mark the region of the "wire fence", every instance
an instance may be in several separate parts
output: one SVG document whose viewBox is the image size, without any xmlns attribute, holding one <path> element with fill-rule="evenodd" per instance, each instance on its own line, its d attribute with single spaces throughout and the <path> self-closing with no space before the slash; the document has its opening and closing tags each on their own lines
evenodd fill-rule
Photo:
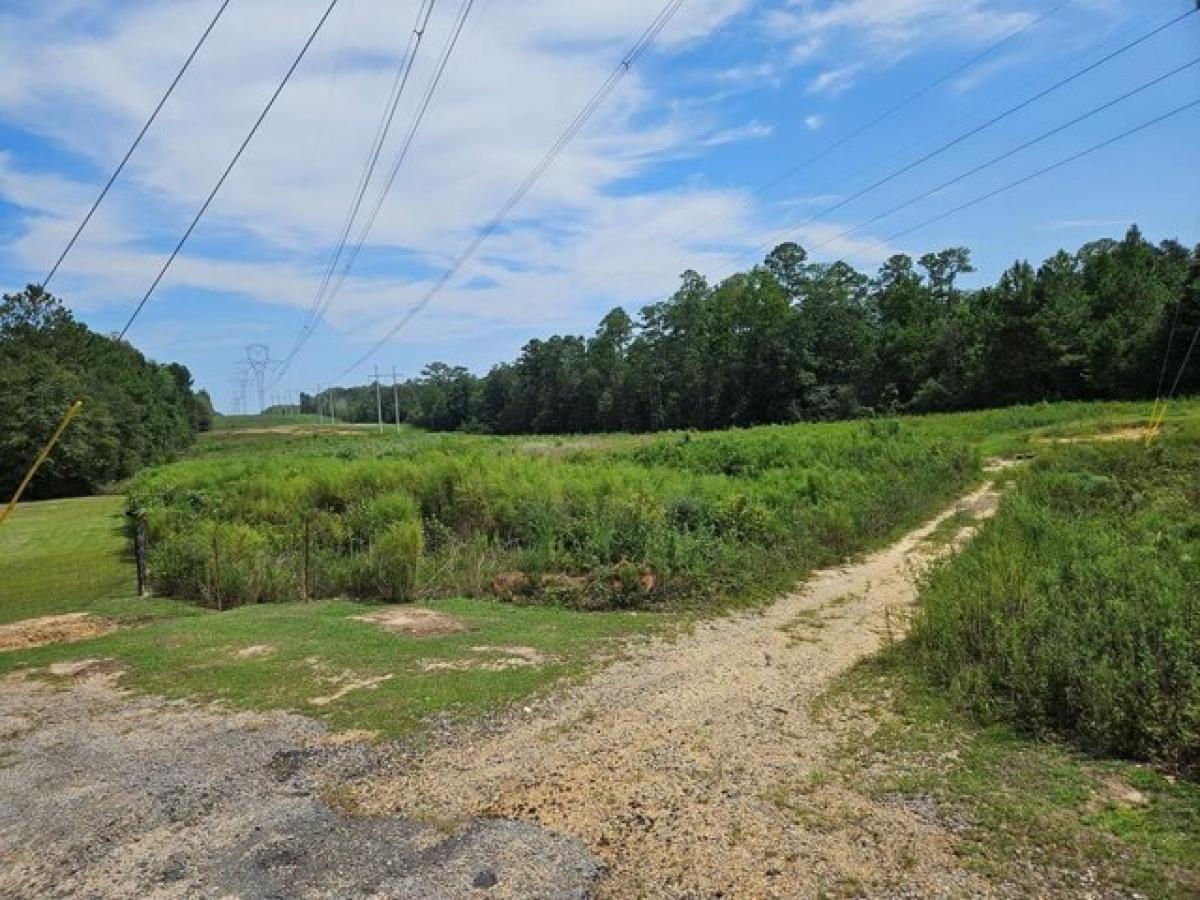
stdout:
<svg viewBox="0 0 1200 900">
<path fill-rule="evenodd" d="M 127 553 L 103 565 L 96 565 L 93 560 L 82 559 L 77 551 L 42 552 L 32 559 L 5 559 L 0 577 L 0 608 L 14 608 L 41 598 L 52 598 L 59 603 L 84 602 L 100 598 L 128 597 L 138 589 L 134 551 L 131 547 Z"/>
</svg>

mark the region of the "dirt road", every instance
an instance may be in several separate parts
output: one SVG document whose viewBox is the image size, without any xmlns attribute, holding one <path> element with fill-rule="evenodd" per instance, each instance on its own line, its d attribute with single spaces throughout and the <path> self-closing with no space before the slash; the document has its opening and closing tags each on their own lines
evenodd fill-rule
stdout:
<svg viewBox="0 0 1200 900">
<path fill-rule="evenodd" d="M 825 796 L 818 824 L 792 800 L 818 777 L 821 764 L 861 721 L 827 716 L 815 723 L 812 703 L 838 674 L 902 633 L 907 611 L 915 599 L 914 573 L 949 545 L 926 540 L 943 522 L 965 508 L 981 520 L 996 509 L 997 495 L 988 485 L 888 548 L 855 563 L 819 572 L 806 585 L 760 614 L 739 615 L 702 624 L 686 637 L 643 645 L 549 708 L 503 733 L 437 748 L 401 774 L 369 779 L 355 787 L 353 798 L 363 812 L 527 820 L 580 839 L 605 862 L 606 873 L 596 890 L 603 897 L 802 897 L 856 885 L 872 895 L 957 896 L 990 892 L 954 865 L 948 832 L 904 808 L 874 805 L 858 796 Z"/>
</svg>

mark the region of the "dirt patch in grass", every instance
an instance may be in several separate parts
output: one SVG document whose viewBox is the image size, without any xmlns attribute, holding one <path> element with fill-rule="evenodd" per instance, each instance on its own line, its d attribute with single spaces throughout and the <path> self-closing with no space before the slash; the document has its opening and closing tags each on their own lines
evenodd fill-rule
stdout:
<svg viewBox="0 0 1200 900">
<path fill-rule="evenodd" d="M 235 652 L 235 657 L 241 659 L 251 659 L 269 655 L 274 652 L 276 648 L 272 645 L 268 644 L 257 644 L 244 647 Z"/>
<path fill-rule="evenodd" d="M 476 646 L 470 648 L 472 653 L 478 654 L 478 658 L 469 658 L 453 660 L 437 660 L 427 661 L 421 664 L 422 670 L 427 672 L 438 671 L 504 671 L 513 669 L 534 667 L 546 664 L 550 659 L 535 648 L 522 646 Z"/>
<path fill-rule="evenodd" d="M 50 675 L 67 678 L 84 679 L 101 677 L 106 678 L 119 676 L 125 669 L 124 665 L 117 660 L 110 658 L 101 658 L 59 662 L 50 665 L 47 670 Z"/>
<path fill-rule="evenodd" d="M 344 697 L 349 693 L 360 690 L 376 690 L 380 684 L 390 680 L 394 677 L 393 673 L 380 676 L 364 678 L 356 678 L 352 672 L 347 672 L 330 680 L 334 683 L 341 685 L 331 694 L 308 699 L 309 704 L 316 706 L 326 706 Z"/>
<path fill-rule="evenodd" d="M 429 637 L 461 633 L 469 630 L 469 626 L 462 620 L 446 614 L 427 609 L 417 608 L 396 608 L 360 616 L 351 617 L 355 620 L 375 625 L 388 632 L 418 637 Z"/>
<path fill-rule="evenodd" d="M 1098 433 L 1063 437 L 1039 437 L 1032 439 L 1037 443 L 1067 444 L 1105 442 L 1133 441 L 1148 439 L 1155 430 L 1145 426 L 1126 426 Z"/>
<path fill-rule="evenodd" d="M 10 624 L 0 626 L 0 652 L 27 649 L 56 644 L 71 643 L 105 635 L 117 629 L 116 623 L 85 613 L 73 613 L 24 620 Z"/>
</svg>

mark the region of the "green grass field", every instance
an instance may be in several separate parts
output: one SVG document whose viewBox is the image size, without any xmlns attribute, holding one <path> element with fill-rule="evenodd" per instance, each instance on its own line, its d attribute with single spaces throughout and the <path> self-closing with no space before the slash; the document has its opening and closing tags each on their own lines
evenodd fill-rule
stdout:
<svg viewBox="0 0 1200 900">
<path fill-rule="evenodd" d="M 367 729 L 386 739 L 408 734 L 431 714 L 467 717 L 525 699 L 566 678 L 581 677 L 601 655 L 619 652 L 622 641 L 666 625 L 663 616 L 627 612 L 591 614 L 538 607 L 518 608 L 491 602 L 448 600 L 429 607 L 455 620 L 466 629 L 458 633 L 421 637 L 392 633 L 355 618 L 381 611 L 379 607 L 344 602 L 250 606 L 224 613 L 206 612 L 186 604 L 130 600 L 91 608 L 134 626 L 88 642 L 0 654 L 0 672 L 82 658 L 116 659 L 126 667 L 123 686 L 160 695 L 215 700 L 245 709 L 286 709 L 324 719 L 334 728 Z M 521 660 L 532 650 L 542 657 L 537 665 L 525 665 Z M 353 688 L 330 702 L 319 702 L 348 687 Z"/>
<path fill-rule="evenodd" d="M 323 420 L 315 414 L 296 414 L 246 415 L 218 415 L 213 418 L 211 433 L 218 434 L 231 431 L 244 431 L 250 429 L 267 429 L 300 426 L 318 427 Z"/>
<path fill-rule="evenodd" d="M 114 496 L 20 504 L 6 523 L 0 526 L 0 559 L 3 563 L 0 579 L 0 624 L 46 614 L 83 610 L 100 600 L 131 595 L 136 592 L 136 580 L 126 524 L 124 497 Z"/>
</svg>

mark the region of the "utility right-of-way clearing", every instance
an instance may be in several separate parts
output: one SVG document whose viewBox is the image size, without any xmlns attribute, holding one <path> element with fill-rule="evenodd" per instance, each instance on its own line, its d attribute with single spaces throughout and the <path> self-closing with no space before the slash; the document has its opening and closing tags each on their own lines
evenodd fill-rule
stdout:
<svg viewBox="0 0 1200 900">
<path fill-rule="evenodd" d="M 584 685 L 518 719 L 503 731 L 434 748 L 400 771 L 367 779 L 355 786 L 350 800 L 362 813 L 435 816 L 448 822 L 486 817 L 524 819 L 583 841 L 606 865 L 598 896 L 779 897 L 816 896 L 839 886 L 856 885 L 874 895 L 957 896 L 988 894 L 993 889 L 955 864 L 952 831 L 905 808 L 838 791 L 824 791 L 818 816 L 807 815 L 792 798 L 807 789 L 836 749 L 871 721 L 857 712 L 813 709 L 834 678 L 903 633 L 921 567 L 971 535 L 971 523 L 942 543 L 928 539 L 966 512 L 975 524 L 995 512 L 999 496 L 990 482 L 887 548 L 852 563 L 820 571 L 799 588 L 764 611 L 702 623 L 687 635 L 639 646 Z"/>
</svg>

